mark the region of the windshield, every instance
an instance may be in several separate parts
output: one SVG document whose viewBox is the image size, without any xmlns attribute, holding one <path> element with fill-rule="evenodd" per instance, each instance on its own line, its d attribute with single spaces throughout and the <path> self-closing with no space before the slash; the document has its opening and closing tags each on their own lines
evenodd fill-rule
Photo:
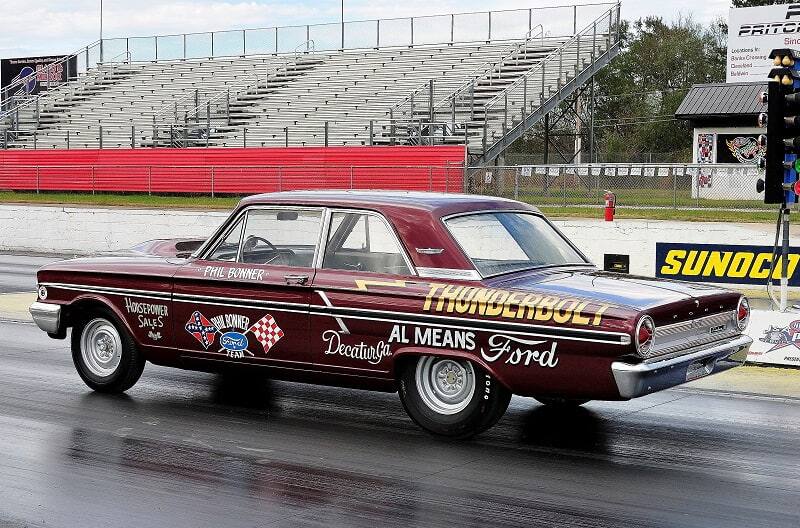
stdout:
<svg viewBox="0 0 800 528">
<path fill-rule="evenodd" d="M 482 276 L 488 276 L 544 266 L 588 263 L 543 217 L 532 214 L 513 212 L 492 212 L 459 216 L 445 220 L 445 224 Z"/>
</svg>

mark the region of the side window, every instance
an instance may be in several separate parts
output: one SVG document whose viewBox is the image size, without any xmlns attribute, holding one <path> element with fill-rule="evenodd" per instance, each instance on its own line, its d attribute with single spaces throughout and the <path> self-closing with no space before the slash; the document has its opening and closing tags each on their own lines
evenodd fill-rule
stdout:
<svg viewBox="0 0 800 528">
<path fill-rule="evenodd" d="M 304 267 L 313 267 L 313 261 L 320 235 L 322 211 L 301 209 L 282 208 L 278 209 L 251 209 L 247 214 L 241 251 L 241 262 L 253 264 L 267 264 Z"/>
<path fill-rule="evenodd" d="M 401 250 L 389 227 L 383 219 L 375 215 L 356 213 L 333 213 L 331 219 L 331 227 L 323 263 L 323 268 L 391 274 L 407 275 L 411 273 Z"/>
<path fill-rule="evenodd" d="M 244 221 L 244 215 L 229 232 L 208 258 L 208 260 L 233 262 L 237 260 L 238 253 Z"/>
</svg>

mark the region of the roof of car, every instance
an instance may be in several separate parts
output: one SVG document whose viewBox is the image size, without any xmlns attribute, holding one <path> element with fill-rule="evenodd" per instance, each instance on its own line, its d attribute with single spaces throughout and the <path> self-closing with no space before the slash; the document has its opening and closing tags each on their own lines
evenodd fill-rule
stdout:
<svg viewBox="0 0 800 528">
<path fill-rule="evenodd" d="M 429 192 L 380 190 L 313 190 L 311 191 L 291 191 L 254 195 L 242 200 L 242 205 L 263 204 L 287 204 L 382 209 L 391 208 L 417 209 L 444 215 L 470 211 L 498 209 L 536 209 L 526 204 L 503 198 L 479 195 Z"/>
</svg>

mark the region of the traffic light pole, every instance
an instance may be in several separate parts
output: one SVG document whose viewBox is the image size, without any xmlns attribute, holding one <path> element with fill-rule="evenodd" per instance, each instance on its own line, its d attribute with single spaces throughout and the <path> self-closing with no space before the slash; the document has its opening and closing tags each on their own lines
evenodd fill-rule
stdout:
<svg viewBox="0 0 800 528">
<path fill-rule="evenodd" d="M 780 290 L 780 312 L 786 312 L 788 304 L 788 293 L 789 245 L 790 223 L 790 209 L 785 203 L 782 207 L 782 234 L 781 257 Z"/>
</svg>

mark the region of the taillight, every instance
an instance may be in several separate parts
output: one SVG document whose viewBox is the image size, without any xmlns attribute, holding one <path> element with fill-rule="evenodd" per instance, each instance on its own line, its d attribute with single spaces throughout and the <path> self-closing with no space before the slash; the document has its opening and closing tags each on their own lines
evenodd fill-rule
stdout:
<svg viewBox="0 0 800 528">
<path fill-rule="evenodd" d="M 744 332 L 746 329 L 749 322 L 750 313 L 750 309 L 749 302 L 746 297 L 742 296 L 739 301 L 736 313 L 737 321 L 737 325 L 740 331 Z"/>
<path fill-rule="evenodd" d="M 652 351 L 654 341 L 655 325 L 653 320 L 650 316 L 646 315 L 641 318 L 637 324 L 635 335 L 636 346 L 638 354 L 642 357 L 647 357 Z"/>
</svg>

